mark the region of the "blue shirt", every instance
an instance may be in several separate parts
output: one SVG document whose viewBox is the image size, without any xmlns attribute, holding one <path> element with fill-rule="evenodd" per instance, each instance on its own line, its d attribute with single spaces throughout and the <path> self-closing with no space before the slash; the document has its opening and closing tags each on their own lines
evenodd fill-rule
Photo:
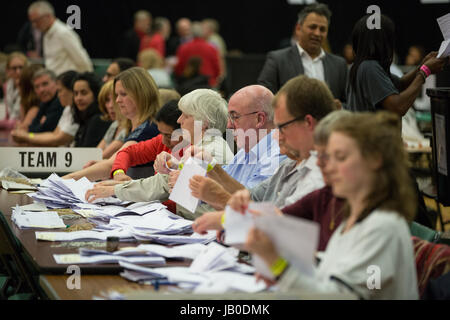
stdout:
<svg viewBox="0 0 450 320">
<path fill-rule="evenodd" d="M 228 174 L 247 188 L 252 188 L 273 175 L 273 174 L 278 168 L 281 162 L 288 158 L 284 155 L 281 156 L 278 141 L 272 138 L 272 131 L 263 138 L 247 153 L 242 149 L 237 153 L 231 162 L 227 165 L 223 166 L 223 168 Z"/>
<path fill-rule="evenodd" d="M 157 136 L 159 133 L 157 126 L 157 125 L 150 121 L 145 121 L 134 130 L 131 132 L 129 134 L 125 139 L 125 143 L 129 141 L 134 141 L 138 142 L 148 140 L 152 138 Z"/>
</svg>

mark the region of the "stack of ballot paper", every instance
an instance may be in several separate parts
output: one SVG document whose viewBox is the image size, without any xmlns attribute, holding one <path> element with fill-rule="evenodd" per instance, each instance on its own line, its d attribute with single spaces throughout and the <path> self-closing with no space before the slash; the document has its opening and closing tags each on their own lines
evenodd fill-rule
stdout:
<svg viewBox="0 0 450 320">
<path fill-rule="evenodd" d="M 125 262 L 119 260 L 119 264 L 125 269 L 121 276 L 133 281 L 142 281 L 158 279 L 164 279 L 177 285 L 182 288 L 192 290 L 193 293 L 214 293 L 237 292 L 244 292 L 255 293 L 266 289 L 266 284 L 262 281 L 257 281 L 255 276 L 233 271 L 219 271 L 197 272 L 193 271 L 190 267 L 174 267 L 148 268 Z"/>
<path fill-rule="evenodd" d="M 54 173 L 47 178 L 47 179 L 43 181 L 37 192 L 28 194 L 32 198 L 36 201 L 43 202 L 50 208 L 66 208 L 75 206 L 78 203 L 87 203 L 85 196 L 86 192 L 94 187 L 94 184 L 84 177 L 76 181 L 73 179 L 63 179 Z M 111 198 L 100 199 L 94 202 L 97 203 L 101 203 L 118 204 L 123 203 L 120 199 L 109 197 Z"/>
<path fill-rule="evenodd" d="M 117 263 L 120 261 L 131 263 L 140 264 L 164 265 L 167 263 L 163 257 L 154 257 L 142 255 L 140 256 L 125 256 L 110 254 L 84 255 L 78 254 L 54 254 L 53 256 L 57 264 L 110 264 Z"/>
<path fill-rule="evenodd" d="M 139 233 L 143 232 L 149 234 L 176 234 L 191 233 L 192 231 L 191 224 L 192 226 L 192 221 L 181 218 L 177 219 L 171 218 L 166 209 L 141 216 L 124 216 L 112 218 L 107 226 L 103 226 L 103 228 L 108 228 L 115 229 L 119 228 L 131 230 L 132 233 Z"/>
<path fill-rule="evenodd" d="M 206 246 L 202 252 L 195 258 L 190 267 L 190 271 L 196 273 L 200 273 L 210 271 L 216 271 L 225 270 L 234 266 L 237 262 L 237 258 L 239 251 L 234 248 L 227 248 L 215 242 L 212 242 Z"/>
<path fill-rule="evenodd" d="M 187 244 L 198 243 L 207 244 L 215 240 L 216 236 L 216 231 L 214 230 L 209 231 L 205 235 L 201 235 L 197 233 L 194 233 L 190 235 L 174 235 L 156 234 L 145 232 L 139 232 L 133 229 L 133 236 L 138 240 L 150 240 L 156 243 L 168 245 L 183 244 Z"/>
<path fill-rule="evenodd" d="M 3 188 L 8 191 L 15 190 L 27 190 L 32 191 L 37 190 L 37 187 L 34 186 L 21 183 L 19 183 L 12 181 L 2 180 L 0 182 Z"/>
<path fill-rule="evenodd" d="M 21 229 L 26 228 L 44 228 L 48 229 L 63 228 L 67 228 L 63 221 L 59 216 L 57 212 L 51 211 L 41 211 L 43 212 L 35 211 L 24 211 L 21 207 L 17 206 L 13 209 L 11 218 L 14 223 Z"/>
<path fill-rule="evenodd" d="M 129 232 L 124 230 L 120 230 L 106 231 L 102 232 L 90 230 L 82 230 L 84 231 L 64 232 L 35 232 L 36 239 L 43 241 L 90 241 L 95 240 L 102 241 L 106 241 L 108 237 L 118 237 L 120 241 L 134 241 L 133 236 Z"/>
</svg>

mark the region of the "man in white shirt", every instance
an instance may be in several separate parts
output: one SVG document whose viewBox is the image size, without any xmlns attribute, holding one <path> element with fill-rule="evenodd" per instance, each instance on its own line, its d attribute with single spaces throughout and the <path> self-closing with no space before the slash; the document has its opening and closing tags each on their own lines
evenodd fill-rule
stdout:
<svg viewBox="0 0 450 320">
<path fill-rule="evenodd" d="M 92 63 L 87 52 L 83 47 L 80 38 L 76 32 L 55 17 L 52 5 L 46 1 L 36 1 L 31 4 L 28 9 L 28 15 L 33 27 L 39 30 L 44 34 L 43 43 L 43 49 L 46 68 L 53 71 L 57 75 L 69 70 L 73 70 L 79 72 L 93 71 Z"/>
<path fill-rule="evenodd" d="M 322 47 L 327 37 L 330 22 L 331 12 L 325 4 L 313 4 L 306 7 L 299 13 L 295 31 L 295 35 L 297 39 L 296 45 L 279 50 L 269 52 L 264 66 L 258 79 L 258 83 L 267 87 L 275 93 L 290 79 L 298 75 L 303 74 L 308 76 L 325 82 L 332 92 L 335 98 L 345 102 L 345 88 L 347 76 L 347 68 L 345 60 L 341 57 L 325 52 Z"/>
</svg>

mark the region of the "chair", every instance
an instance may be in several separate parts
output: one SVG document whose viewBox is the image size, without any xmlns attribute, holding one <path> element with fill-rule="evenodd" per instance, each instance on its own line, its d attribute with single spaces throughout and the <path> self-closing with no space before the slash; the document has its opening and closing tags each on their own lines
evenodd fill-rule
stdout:
<svg viewBox="0 0 450 320">
<path fill-rule="evenodd" d="M 414 236 L 412 236 L 413 246 L 414 248 L 419 294 L 422 300 L 423 299 L 425 291 L 430 280 L 435 279 L 450 271 L 450 245 L 432 243 Z"/>
</svg>

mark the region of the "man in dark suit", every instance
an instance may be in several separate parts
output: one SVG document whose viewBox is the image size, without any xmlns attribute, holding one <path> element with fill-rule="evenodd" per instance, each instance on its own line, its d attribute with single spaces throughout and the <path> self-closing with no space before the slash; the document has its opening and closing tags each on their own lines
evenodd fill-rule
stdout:
<svg viewBox="0 0 450 320">
<path fill-rule="evenodd" d="M 346 97 L 345 90 L 347 78 L 347 66 L 345 60 L 338 56 L 327 53 L 321 48 L 326 39 L 331 16 L 331 12 L 325 4 L 313 4 L 304 8 L 299 14 L 295 30 L 295 34 L 297 38 L 297 44 L 284 49 L 269 52 L 264 66 L 258 78 L 258 83 L 265 86 L 275 93 L 290 79 L 302 74 L 324 81 L 329 87 L 335 98 L 344 101 Z"/>
</svg>

